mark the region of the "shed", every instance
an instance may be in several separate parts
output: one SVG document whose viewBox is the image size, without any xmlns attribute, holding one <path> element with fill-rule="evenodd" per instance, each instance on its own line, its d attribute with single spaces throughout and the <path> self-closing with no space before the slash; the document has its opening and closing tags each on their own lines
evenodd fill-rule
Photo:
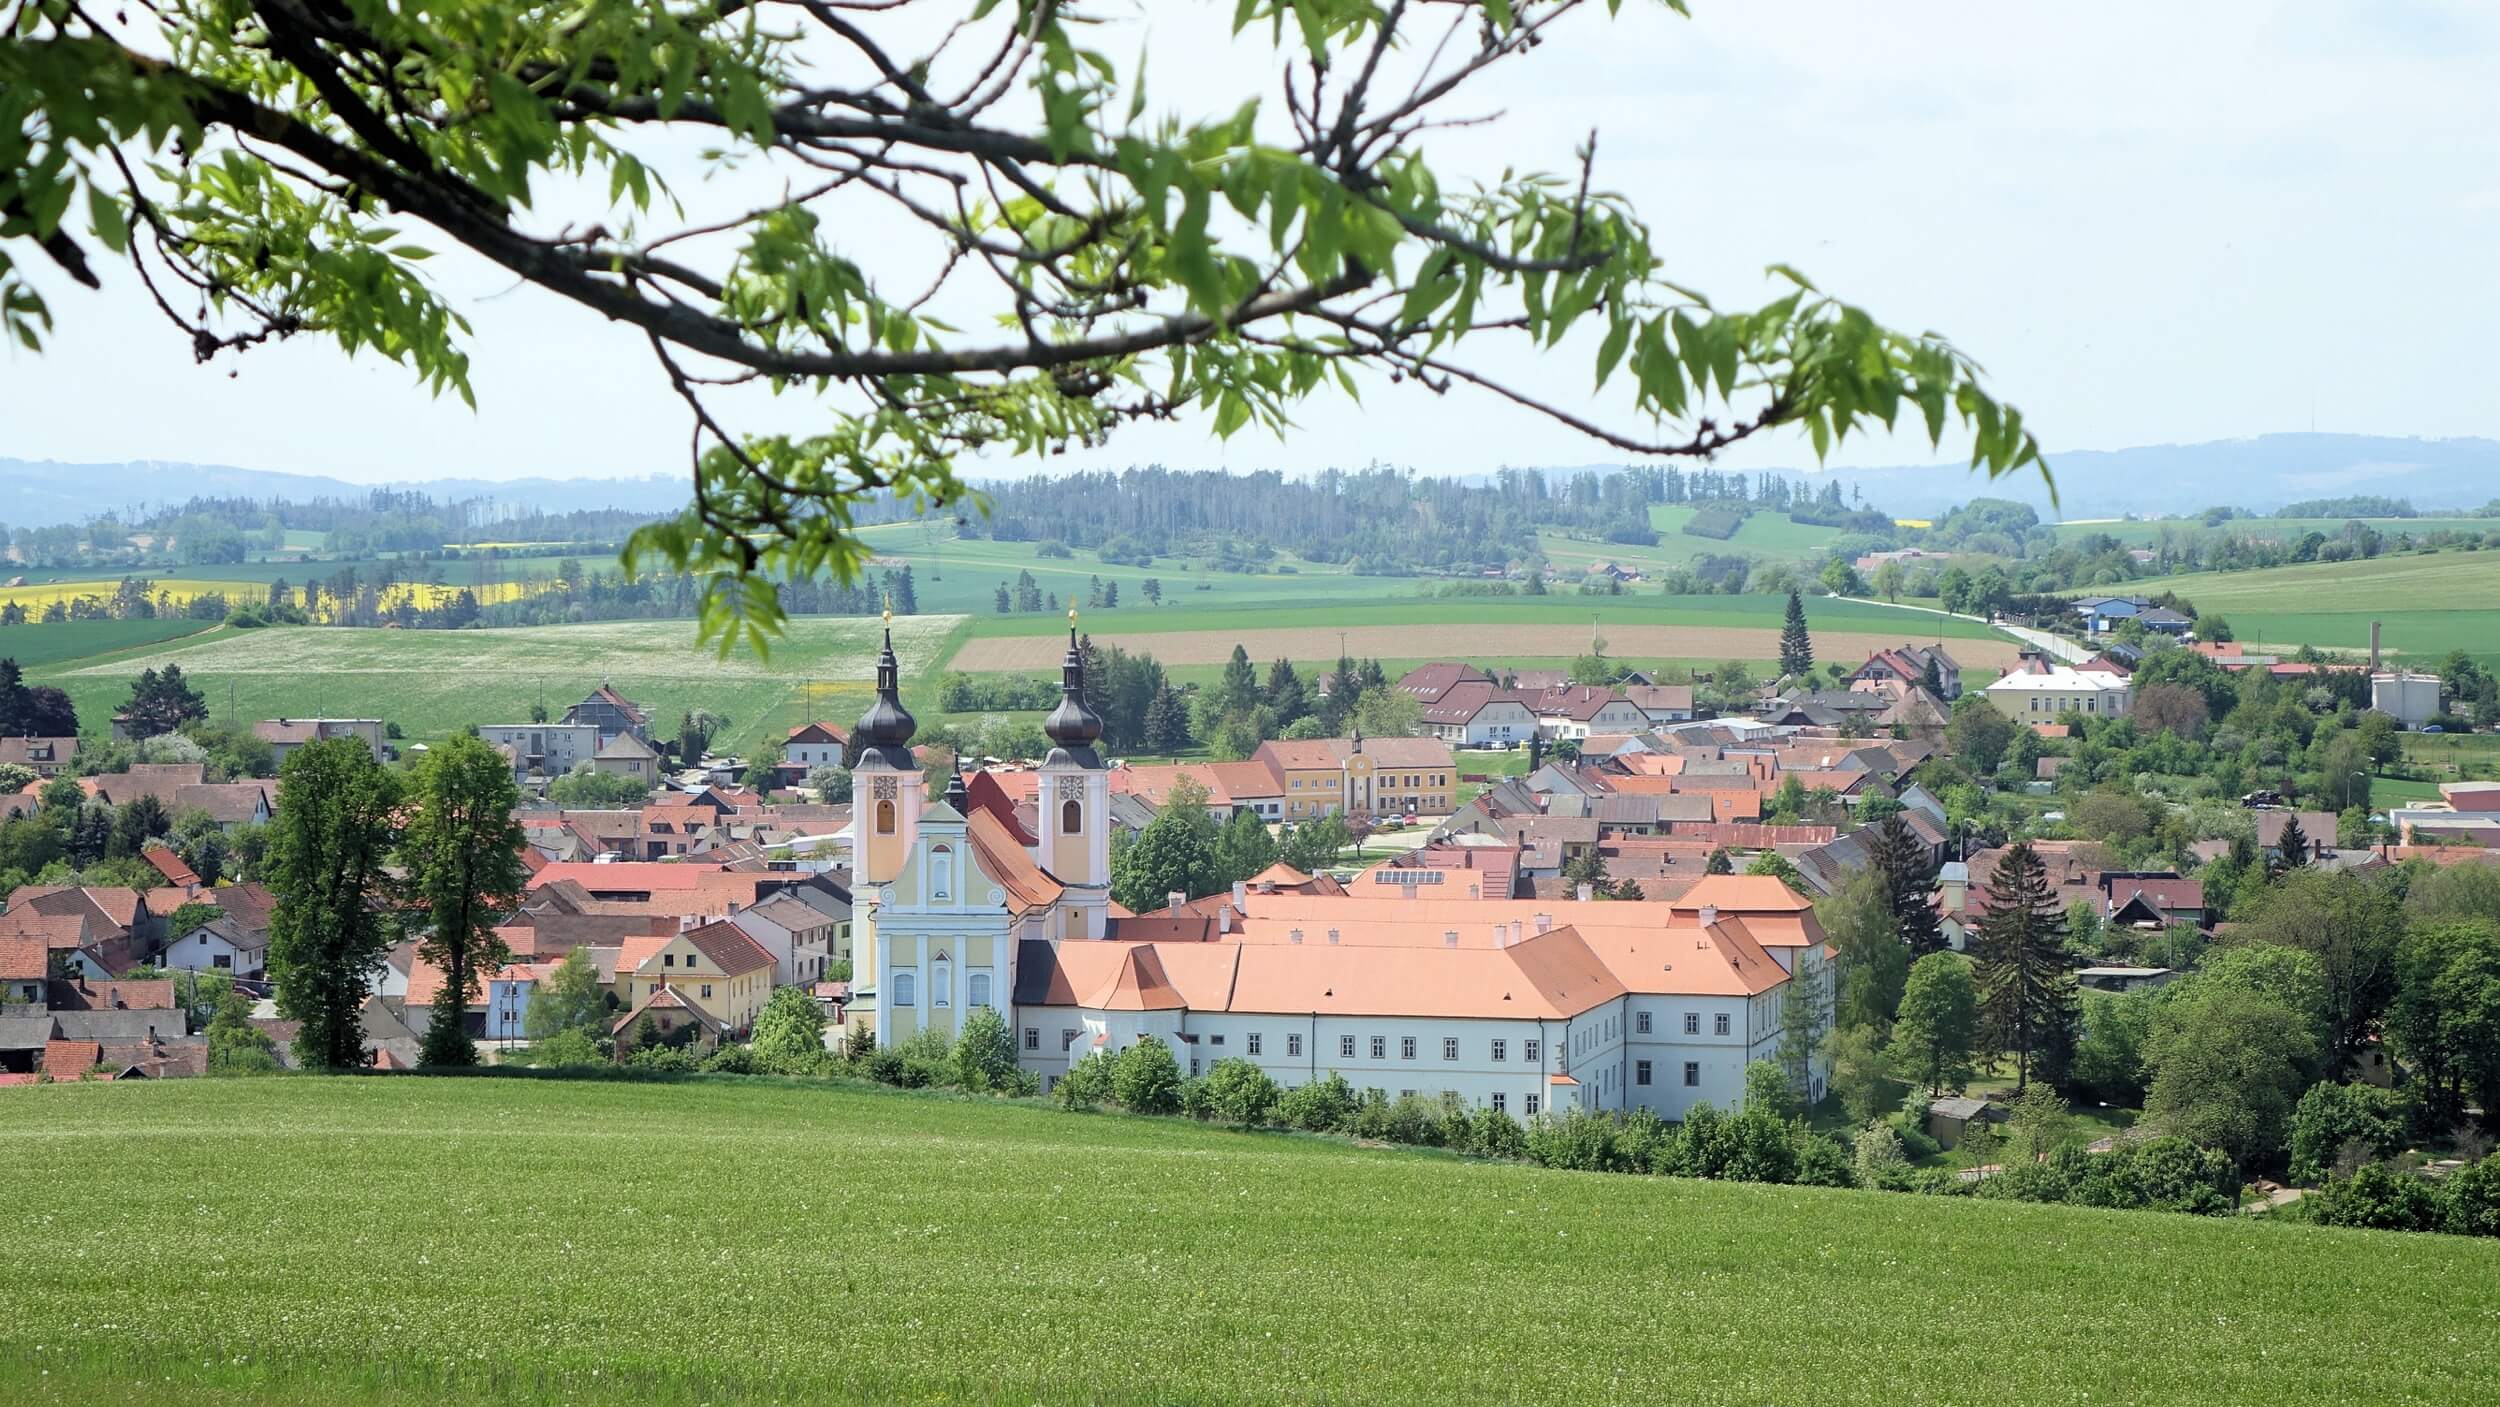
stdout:
<svg viewBox="0 0 2500 1407">
<path fill-rule="evenodd" d="M 1982 1120 L 1991 1123 L 2004 1123 L 2009 1117 L 2009 1111 L 1982 1098 L 1966 1096 L 1938 1098 L 1930 1104 L 1926 1122 L 1926 1131 L 1942 1148 L 1950 1149 L 1958 1145 L 1971 1121 Z"/>
</svg>

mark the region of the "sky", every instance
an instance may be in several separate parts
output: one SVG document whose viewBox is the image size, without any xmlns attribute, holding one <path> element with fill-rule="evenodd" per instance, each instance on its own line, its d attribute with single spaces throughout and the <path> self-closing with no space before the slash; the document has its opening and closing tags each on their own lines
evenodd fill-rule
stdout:
<svg viewBox="0 0 2500 1407">
<path fill-rule="evenodd" d="M 1437 135 L 1430 154 L 1445 175 L 1570 166 L 1574 144 L 1598 131 L 1598 184 L 1623 192 L 1653 226 L 1670 275 L 1735 305 L 1777 296 L 1762 267 L 1783 259 L 1897 327 L 1940 330 L 1978 358 L 2051 449 L 2108 449 L 2309 429 L 2421 436 L 2500 435 L 2500 400 L 2488 394 L 2488 329 L 2500 324 L 2500 282 L 2486 273 L 2500 217 L 2500 6 L 2472 3 L 1936 3 L 1931 0 L 1694 0 L 1689 22 L 1633 0 L 1618 20 L 1584 14 L 1461 105 L 1499 122 Z M 308 338 L 201 366 L 118 265 L 101 294 L 47 282 L 59 329 L 42 355 L 0 349 L 0 457 L 78 461 L 171 460 L 383 480 L 682 472 L 688 423 L 638 337 L 469 257 L 431 263 L 443 292 L 470 319 L 478 409 L 429 396 L 399 367 Z M 1438 473 L 1619 461 L 1618 453 L 1488 398 L 1373 384 L 1360 402 L 1307 402 L 1283 440 L 1255 430 L 1218 442 L 1204 417 L 1124 431 L 1105 449 L 1048 461 L 1048 468 L 1142 463 L 1300 472 L 1381 461 Z M 1147 52 L 1153 105 L 1224 103 L 1265 87 L 1262 52 L 1225 34 L 1226 4 L 1111 4 L 1110 53 Z M 1575 405 L 1590 403 L 1593 348 L 1569 344 L 1554 354 L 1488 353 L 1477 364 Z M 1879 437 L 1844 444 L 1834 464 L 1890 464 L 1934 459 L 1923 440 Z M 1730 451 L 1725 466 L 1802 467 L 1813 457 L 1798 439 L 1769 439 Z M 991 460 L 978 474 L 1024 473 L 1036 466 Z"/>
</svg>

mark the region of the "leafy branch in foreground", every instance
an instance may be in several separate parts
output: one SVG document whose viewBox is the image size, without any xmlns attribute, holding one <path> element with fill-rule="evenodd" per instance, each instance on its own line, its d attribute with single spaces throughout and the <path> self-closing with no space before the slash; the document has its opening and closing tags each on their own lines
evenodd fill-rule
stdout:
<svg viewBox="0 0 2500 1407">
<path fill-rule="evenodd" d="M 1145 75 L 1080 42 L 1110 33 L 1080 6 L 1043 0 L 945 5 L 878 0 L 175 0 L 107 23 L 73 0 L 15 0 L 0 53 L 0 328 L 38 348 L 53 315 L 16 260 L 40 257 L 91 287 L 93 245 L 126 258 L 204 360 L 309 332 L 407 364 L 431 388 L 473 398 L 462 319 L 422 275 L 413 222 L 639 335 L 688 409 L 694 490 L 687 513 L 637 534 L 627 557 L 709 574 L 706 629 L 761 644 L 781 620 L 770 577 L 829 572 L 848 581 L 866 563 L 851 505 L 885 491 L 925 507 L 964 499 L 963 455 L 1101 445 L 1121 424 L 1206 410 L 1219 434 L 1286 425 L 1293 406 L 1319 392 L 1357 394 L 1356 369 L 1503 398 L 1633 455 L 1704 456 L 1775 427 L 1801 426 L 1821 455 L 1854 430 L 1912 413 L 1932 442 L 1958 421 L 1991 476 L 2040 461 L 2019 414 L 1983 389 L 1976 364 L 1938 335 L 1896 333 L 1778 264 L 1789 291 L 1758 309 L 1723 309 L 1664 274 L 1646 223 L 1598 183 L 1594 132 L 1566 170 L 1445 190 L 1423 151 L 1431 134 L 1490 120 L 1453 107 L 1495 66 L 1521 58 L 1589 0 L 1239 0 L 1232 17 L 1239 62 L 1282 72 L 1278 100 L 1201 118 L 1152 114 Z M 1505 341 L 1545 350 L 1587 328 L 1606 410 L 1569 409 L 1483 369 L 1482 351 Z M 713 402 L 731 386 L 804 393 L 823 404 L 816 434 L 745 433 Z M 672 190 L 654 167 L 690 142 L 705 144 L 698 180 Z"/>
</svg>

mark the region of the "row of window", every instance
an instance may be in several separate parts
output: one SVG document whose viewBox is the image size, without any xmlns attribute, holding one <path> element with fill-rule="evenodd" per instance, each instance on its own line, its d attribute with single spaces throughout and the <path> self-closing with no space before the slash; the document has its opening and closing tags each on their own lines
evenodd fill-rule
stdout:
<svg viewBox="0 0 2500 1407">
<path fill-rule="evenodd" d="M 1643 1059 L 1634 1061 L 1634 1082 L 1636 1086 L 1651 1086 L 1653 1082 L 1653 1061 Z M 1694 1088 L 1700 1085 L 1701 1064 L 1696 1061 L 1683 1062 L 1682 1082 L 1685 1087 Z"/>
<path fill-rule="evenodd" d="M 911 1007 L 917 1004 L 917 973 L 906 970 L 894 973 L 892 985 L 892 1004 L 897 1007 Z M 967 1006 L 976 1008 L 992 1006 L 992 976 L 986 972 L 975 972 L 967 980 Z M 943 1008 L 951 1006 L 952 988 L 944 965 L 937 965 L 933 971 L 932 1007 Z"/>
</svg>

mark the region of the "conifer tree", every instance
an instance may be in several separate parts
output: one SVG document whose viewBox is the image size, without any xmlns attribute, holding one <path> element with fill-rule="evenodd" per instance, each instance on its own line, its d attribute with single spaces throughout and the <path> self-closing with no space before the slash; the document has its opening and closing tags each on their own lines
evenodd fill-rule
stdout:
<svg viewBox="0 0 2500 1407">
<path fill-rule="evenodd" d="M 1224 715 L 1246 714 L 1259 705 L 1259 693 L 1257 677 L 1244 647 L 1237 643 L 1223 671 L 1216 689 L 1216 697 Z"/>
<path fill-rule="evenodd" d="M 2028 843 L 2018 842 L 2007 850 L 1990 877 L 1975 938 L 1976 975 L 1984 1019 L 1994 1047 L 2015 1053 L 2018 1064 L 2017 1090 L 2025 1089 L 2034 1069 L 2052 1074 L 2072 1045 L 2078 1003 L 2064 948 L 2067 924 L 2043 862 Z"/>
<path fill-rule="evenodd" d="M 1884 875 L 1894 924 L 1913 961 L 1945 947 L 1931 895 L 1935 876 L 1924 847 L 1897 812 L 1875 827 L 1870 864 Z"/>
<path fill-rule="evenodd" d="M 1780 667 L 1784 675 L 1802 677 L 1813 669 L 1813 653 L 1804 610 L 1799 592 L 1793 586 L 1789 591 L 1780 644 Z"/>
<path fill-rule="evenodd" d="M 2310 859 L 2310 842 L 2299 822 L 2299 815 L 2295 812 L 2287 815 L 2277 843 L 2277 853 L 2272 866 L 2273 872 L 2278 873 L 2306 865 Z"/>
</svg>

